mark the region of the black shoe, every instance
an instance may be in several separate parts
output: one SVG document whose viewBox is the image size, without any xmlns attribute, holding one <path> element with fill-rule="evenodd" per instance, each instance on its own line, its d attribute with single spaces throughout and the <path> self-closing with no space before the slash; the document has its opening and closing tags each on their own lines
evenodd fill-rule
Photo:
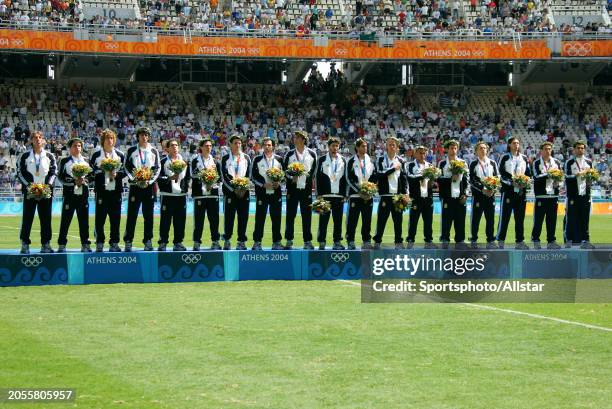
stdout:
<svg viewBox="0 0 612 409">
<path fill-rule="evenodd" d="M 187 251 L 186 247 L 181 243 L 175 243 L 173 247 L 173 251 L 177 252 L 178 251 Z"/>
<path fill-rule="evenodd" d="M 54 251 L 51 247 L 49 243 L 46 243 L 42 245 L 40 253 L 44 253 L 49 254 L 54 253 Z"/>
<path fill-rule="evenodd" d="M 529 246 L 527 245 L 523 242 L 518 242 L 520 243 L 516 243 L 515 248 L 515 250 L 529 250 Z"/>
<path fill-rule="evenodd" d="M 154 249 L 150 240 L 146 240 L 148 241 L 144 242 L 144 251 L 153 251 L 153 249 Z"/>
<path fill-rule="evenodd" d="M 332 249 L 335 250 L 345 250 L 345 247 L 339 242 L 334 242 Z"/>
<path fill-rule="evenodd" d="M 111 243 L 109 248 L 109 252 L 122 252 L 122 250 L 119 246 L 118 243 Z"/>
</svg>

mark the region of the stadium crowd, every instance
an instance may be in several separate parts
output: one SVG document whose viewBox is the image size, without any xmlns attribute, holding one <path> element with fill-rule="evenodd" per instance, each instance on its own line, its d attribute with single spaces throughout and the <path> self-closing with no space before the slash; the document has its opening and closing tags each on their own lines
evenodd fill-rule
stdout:
<svg viewBox="0 0 612 409">
<path fill-rule="evenodd" d="M 179 140 L 183 151 L 194 155 L 201 138 L 210 137 L 214 144 L 213 153 L 218 159 L 228 151 L 228 136 L 237 132 L 245 138 L 244 152 L 252 158 L 261 151 L 260 139 L 268 136 L 277 142 L 277 152 L 282 155 L 290 149 L 290 138 L 294 130 L 303 129 L 310 133 L 310 146 L 319 154 L 326 154 L 328 137 L 339 137 L 342 141 L 341 154 L 352 155 L 352 145 L 358 137 L 368 141 L 375 156 L 382 155 L 386 138 L 393 136 L 400 140 L 400 154 L 412 159 L 415 145 L 430 146 L 426 160 L 437 163 L 443 155 L 443 145 L 449 138 L 460 141 L 460 156 L 469 161 L 475 158 L 474 144 L 482 140 L 491 145 L 491 158 L 497 161 L 506 150 L 506 140 L 512 136 L 527 137 L 523 152 L 533 161 L 537 156 L 539 144 L 544 141 L 554 142 L 556 158 L 563 162 L 572 155 L 572 142 L 580 138 L 586 141 L 592 158 L 602 172 L 602 196 L 610 197 L 610 179 L 609 172 L 612 142 L 607 132 L 609 125 L 606 114 L 598 116 L 592 113 L 593 96 L 589 93 L 576 96 L 573 90 L 561 87 L 556 95 L 544 95 L 544 104 L 539 96 L 519 95 L 513 90 L 497 98 L 493 107 L 480 110 L 469 103 L 475 97 L 470 89 L 441 92 L 432 103 L 429 94 L 422 94 L 413 88 L 380 89 L 349 85 L 340 71 L 333 70 L 325 81 L 317 71 L 297 89 L 279 85 L 268 87 L 236 87 L 230 84 L 224 92 L 205 87 L 193 92 L 182 91 L 168 87 L 132 89 L 118 85 L 103 91 L 95 91 L 84 86 L 58 87 L 26 87 L 22 84 L 13 84 L 14 89 L 26 90 L 19 98 L 9 93 L 0 93 L 0 112 L 9 112 L 14 126 L 0 113 L 0 155 L 4 172 L 12 172 L 13 188 L 18 189 L 14 176 L 16 157 L 25 150 L 31 131 L 40 130 L 46 135 L 49 150 L 59 157 L 66 156 L 68 139 L 78 137 L 84 141 L 84 152 L 91 152 L 99 143 L 99 136 L 106 127 L 117 133 L 119 148 L 124 150 L 135 143 L 135 129 L 144 126 L 150 126 L 154 145 L 171 138 Z M 520 108 L 524 113 L 525 121 L 520 132 L 510 107 Z M 3 186 L 10 182 L 3 176 Z"/>
<path fill-rule="evenodd" d="M 346 3 L 349 8 L 342 16 L 334 15 L 341 9 L 320 5 L 314 0 L 300 0 L 298 8 L 292 8 L 289 0 L 236 1 L 221 9 L 217 0 L 203 1 L 175 0 L 165 1 L 140 0 L 138 18 L 124 19 L 105 16 L 85 17 L 83 1 L 41 0 L 2 0 L 0 4 L 0 21 L 10 22 L 21 27 L 36 27 L 50 23 L 66 28 L 74 25 L 120 29 L 143 28 L 162 31 L 185 29 L 196 31 L 260 32 L 274 34 L 294 33 L 300 36 L 319 31 L 335 32 L 357 37 L 370 38 L 386 33 L 432 36 L 446 34 L 477 35 L 550 32 L 571 33 L 610 33 L 610 27 L 604 23 L 566 24 L 555 26 L 548 17 L 550 0 L 514 0 L 497 2 L 493 0 L 470 0 L 470 17 L 464 15 L 461 0 L 400 0 L 388 1 L 362 0 Z"/>
</svg>

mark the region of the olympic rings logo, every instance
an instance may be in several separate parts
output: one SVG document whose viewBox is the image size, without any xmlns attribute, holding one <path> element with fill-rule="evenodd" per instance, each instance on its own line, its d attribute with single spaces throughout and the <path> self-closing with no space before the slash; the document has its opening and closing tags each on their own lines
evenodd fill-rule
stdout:
<svg viewBox="0 0 612 409">
<path fill-rule="evenodd" d="M 343 263 L 349 260 L 349 253 L 332 253 L 331 256 L 331 258 L 334 262 L 339 263 Z"/>
<path fill-rule="evenodd" d="M 339 56 L 344 55 L 348 55 L 348 51 L 349 50 L 341 48 L 343 49 L 335 49 L 335 54 Z"/>
<path fill-rule="evenodd" d="M 189 264 L 194 264 L 198 263 L 201 259 L 201 255 L 197 254 L 183 254 L 181 258 L 184 263 Z"/>
<path fill-rule="evenodd" d="M 590 56 L 593 52 L 593 48 L 591 42 L 569 42 L 564 45 L 564 49 L 568 56 Z"/>
<path fill-rule="evenodd" d="M 38 267 L 43 261 L 42 257 L 38 256 L 33 256 L 31 257 L 22 257 L 21 260 L 22 264 L 26 267 Z"/>
<path fill-rule="evenodd" d="M 108 50 L 114 49 L 118 49 L 119 47 L 119 45 L 115 43 L 104 43 L 104 47 Z"/>
</svg>

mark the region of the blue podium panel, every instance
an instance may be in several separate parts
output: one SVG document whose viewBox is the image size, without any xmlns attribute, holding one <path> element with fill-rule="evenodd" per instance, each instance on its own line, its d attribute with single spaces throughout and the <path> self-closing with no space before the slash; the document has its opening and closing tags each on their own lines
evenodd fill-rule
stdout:
<svg viewBox="0 0 612 409">
<path fill-rule="evenodd" d="M 547 279 L 551 278 L 560 279 L 573 279 L 580 278 L 580 270 L 588 256 L 588 252 L 565 250 L 535 250 L 533 251 L 526 251 L 521 253 L 522 265 L 522 278 L 538 278 Z"/>
<path fill-rule="evenodd" d="M 68 272 L 66 254 L 41 255 L 43 254 L 19 255 L 9 255 L 5 254 L 0 256 L 0 286 L 30 286 L 49 285 L 68 284 Z"/>
<path fill-rule="evenodd" d="M 157 254 L 150 252 L 132 252 L 130 253 L 100 253 L 84 254 L 83 267 L 83 284 L 133 283 L 156 282 L 155 278 L 157 259 Z"/>
<path fill-rule="evenodd" d="M 303 279 L 310 280 L 329 280 L 342 279 L 351 280 L 362 279 L 363 272 L 369 268 L 370 258 L 369 251 L 351 250 L 349 251 L 311 251 L 307 253 L 307 262 L 306 267 L 303 273 Z"/>
<path fill-rule="evenodd" d="M 157 277 L 156 282 L 202 282 L 225 281 L 224 257 L 223 252 L 201 251 L 203 252 L 158 253 L 158 260 Z"/>
<path fill-rule="evenodd" d="M 234 256 L 238 257 L 239 280 L 300 280 L 302 277 L 302 251 L 281 250 L 279 251 L 248 251 L 234 252 Z"/>
<path fill-rule="evenodd" d="M 607 279 L 612 279 L 612 250 L 592 250 L 588 252 L 587 265 L 578 278 Z"/>
</svg>

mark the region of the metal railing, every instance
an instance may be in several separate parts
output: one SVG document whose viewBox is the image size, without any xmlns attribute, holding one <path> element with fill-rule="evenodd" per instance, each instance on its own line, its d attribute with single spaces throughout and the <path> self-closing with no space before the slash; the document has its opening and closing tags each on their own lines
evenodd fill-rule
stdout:
<svg viewBox="0 0 612 409">
<path fill-rule="evenodd" d="M 244 30 L 239 30 L 211 28 L 207 30 L 202 30 L 191 26 L 179 29 L 165 29 L 144 26 L 136 27 L 131 27 L 127 25 L 110 26 L 81 23 L 75 24 L 65 23 L 17 22 L 0 19 L 0 29 L 52 32 L 72 32 L 76 30 L 87 30 L 92 34 L 123 35 L 142 35 L 148 33 L 167 36 L 176 36 L 184 38 L 211 37 L 271 38 L 276 39 L 312 39 L 316 37 L 326 37 L 330 39 L 359 41 L 364 32 L 355 30 L 345 30 L 317 31 L 306 33 L 293 30 L 284 30 L 272 31 L 268 29 Z M 462 29 L 457 31 L 439 32 L 427 32 L 411 33 L 395 31 L 387 31 L 383 33 L 367 31 L 364 33 L 373 33 L 375 39 L 383 37 L 401 40 L 480 41 L 508 41 L 541 39 L 560 38 L 564 40 L 612 40 L 612 33 L 589 32 L 573 33 L 549 32 L 506 32 L 502 31 L 487 33 L 474 29 Z"/>
</svg>

